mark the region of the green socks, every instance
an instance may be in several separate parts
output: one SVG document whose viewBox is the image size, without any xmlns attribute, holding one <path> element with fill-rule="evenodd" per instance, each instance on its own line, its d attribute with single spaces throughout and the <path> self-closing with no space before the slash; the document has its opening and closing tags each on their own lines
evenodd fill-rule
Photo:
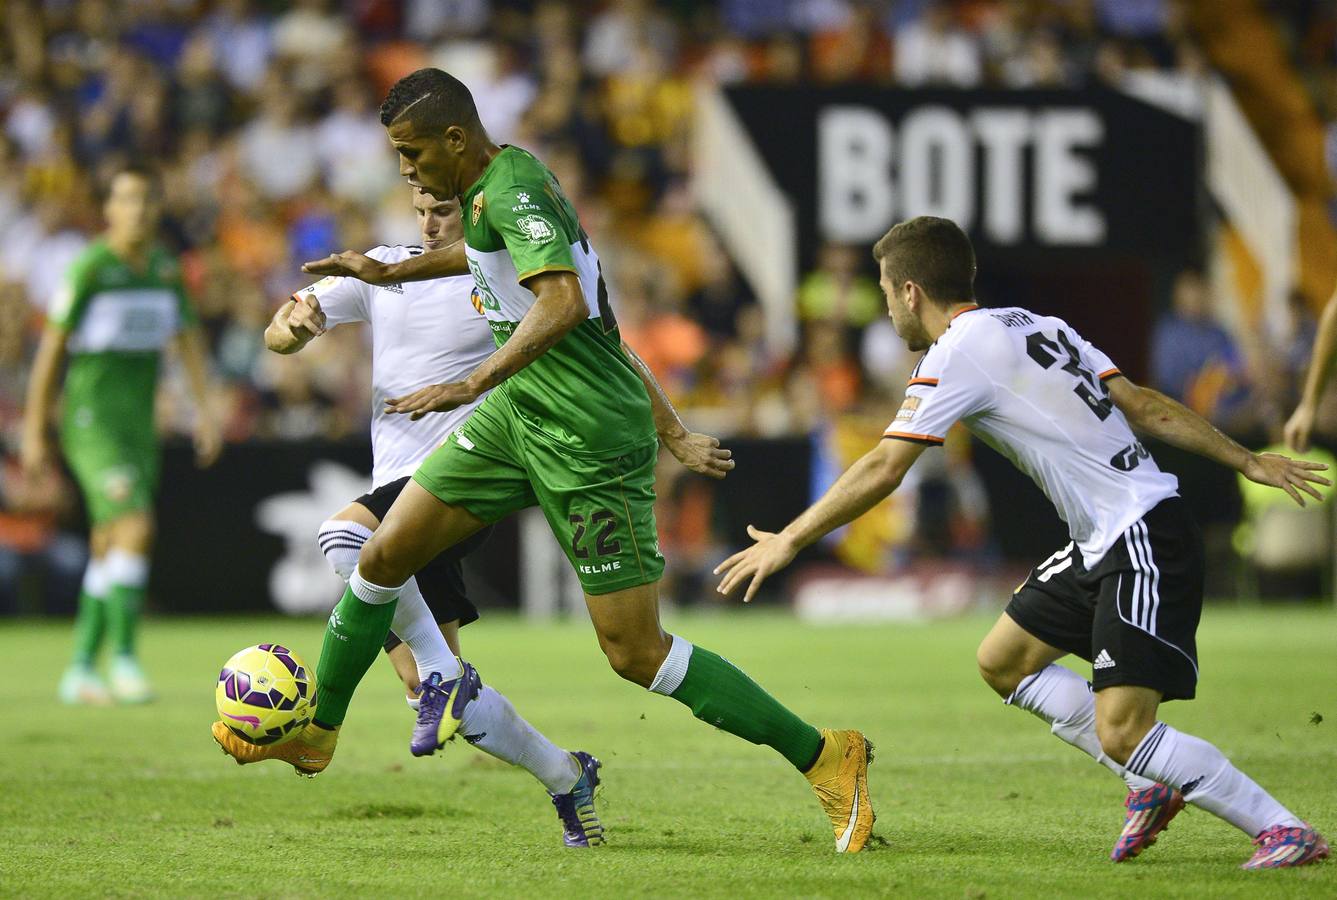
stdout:
<svg viewBox="0 0 1337 900">
<path fill-rule="evenodd" d="M 90 594 L 86 588 L 79 594 L 79 607 L 75 622 L 75 646 L 73 660 L 75 664 L 91 668 L 94 664 L 106 631 L 107 617 L 107 603 L 105 599 Z"/>
<path fill-rule="evenodd" d="M 675 635 L 673 645 L 650 690 L 668 695 L 689 707 L 696 718 L 755 744 L 764 744 L 776 750 L 801 771 L 809 767 L 817 755 L 821 745 L 820 733 L 781 704 L 737 667 L 713 652 L 697 647 Z"/>
<path fill-rule="evenodd" d="M 138 624 L 144 601 L 149 573 L 148 560 L 145 556 L 121 550 L 112 550 L 107 553 L 103 566 L 103 574 L 106 584 L 106 621 L 114 652 L 121 656 L 134 656 Z"/>
<path fill-rule="evenodd" d="M 355 571 L 342 598 L 330 616 L 317 669 L 318 694 L 316 716 L 317 724 L 331 728 L 343 724 L 354 690 L 381 650 L 390 628 L 397 602 L 398 588 L 387 589 L 365 582 Z M 369 599 L 360 599 L 361 594 Z"/>
<path fill-rule="evenodd" d="M 112 584 L 110 588 L 105 602 L 108 628 L 114 652 L 118 655 L 134 657 L 135 653 L 135 641 L 145 593 L 144 588 L 117 584 Z"/>
</svg>

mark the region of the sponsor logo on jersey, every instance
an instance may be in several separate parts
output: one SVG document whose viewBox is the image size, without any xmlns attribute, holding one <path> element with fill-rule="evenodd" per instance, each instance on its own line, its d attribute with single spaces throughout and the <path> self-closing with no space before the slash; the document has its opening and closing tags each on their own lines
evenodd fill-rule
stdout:
<svg viewBox="0 0 1337 900">
<path fill-rule="evenodd" d="M 530 202 L 530 198 L 528 193 L 524 192 L 520 192 L 517 196 L 518 201 L 522 204 L 526 204 Z"/>
<path fill-rule="evenodd" d="M 476 226 L 478 223 L 483 211 L 485 202 L 484 195 L 480 191 L 474 198 L 472 202 L 471 215 L 471 226 Z"/>
<path fill-rule="evenodd" d="M 604 574 L 617 571 L 621 569 L 621 561 L 613 561 L 595 564 L 581 564 L 577 567 L 582 574 Z"/>
<path fill-rule="evenodd" d="M 1093 669 L 1097 670 L 1102 669 L 1112 668 L 1117 665 L 1106 650 L 1102 649 L 1097 656 L 1093 663 Z"/>
<path fill-rule="evenodd" d="M 908 396 L 904 400 L 895 417 L 894 422 L 903 424 L 908 422 L 912 419 L 920 404 L 922 398 L 915 396 Z"/>
<path fill-rule="evenodd" d="M 129 499 L 137 481 L 137 470 L 132 466 L 118 466 L 105 471 L 102 476 L 102 490 L 107 500 L 114 503 L 122 503 Z"/>
<path fill-rule="evenodd" d="M 531 244 L 541 245 L 551 242 L 556 236 L 556 231 L 552 224 L 541 216 L 530 214 L 517 219 L 517 226 L 526 236 Z"/>
<path fill-rule="evenodd" d="M 380 286 L 381 289 L 394 293 L 402 295 L 404 294 L 404 289 L 402 283 L 389 283 Z"/>
</svg>

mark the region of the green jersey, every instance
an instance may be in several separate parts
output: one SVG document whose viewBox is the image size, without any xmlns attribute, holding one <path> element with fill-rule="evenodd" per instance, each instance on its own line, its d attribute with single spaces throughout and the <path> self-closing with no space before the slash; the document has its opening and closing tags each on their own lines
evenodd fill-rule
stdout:
<svg viewBox="0 0 1337 900">
<path fill-rule="evenodd" d="M 154 442 L 154 400 L 162 350 L 182 328 L 197 321 L 185 294 L 176 260 L 160 246 L 150 249 L 143 269 L 136 268 L 117 256 L 103 239 L 93 242 L 70 266 L 60 294 L 53 300 L 48 320 L 68 334 L 69 365 L 64 384 L 64 436 L 90 440 L 115 435 L 131 440 Z"/>
<path fill-rule="evenodd" d="M 589 316 L 548 351 L 497 387 L 531 435 L 571 455 L 591 458 L 616 456 L 654 440 L 655 432 L 648 394 L 623 350 L 597 256 L 555 177 L 537 158 L 522 149 L 506 145 L 461 199 L 467 260 L 498 348 L 506 342 L 537 299 L 521 282 L 542 272 L 571 271 L 579 277 Z"/>
</svg>

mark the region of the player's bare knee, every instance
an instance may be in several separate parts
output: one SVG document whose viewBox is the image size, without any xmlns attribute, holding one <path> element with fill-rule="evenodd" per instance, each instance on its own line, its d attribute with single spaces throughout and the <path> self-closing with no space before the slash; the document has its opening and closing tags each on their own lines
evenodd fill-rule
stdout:
<svg viewBox="0 0 1337 900">
<path fill-rule="evenodd" d="M 660 652 L 660 648 L 652 642 L 619 640 L 602 640 L 601 644 L 610 665 L 620 677 L 647 688 L 653 681 L 662 663 L 667 651 Z"/>
<path fill-rule="evenodd" d="M 1098 717 L 1096 725 L 1097 735 L 1105 755 L 1122 765 L 1126 763 L 1149 730 L 1149 726 L 1139 720 L 1129 718 L 1103 721 Z"/>
<path fill-rule="evenodd" d="M 383 539 L 383 533 L 378 531 L 363 546 L 358 556 L 357 570 L 365 581 L 388 588 L 402 584 L 412 575 L 412 570 L 405 572 L 403 561 L 395 551 L 390 541 Z"/>
<path fill-rule="evenodd" d="M 991 649 L 986 641 L 977 648 L 977 664 L 981 677 L 992 689 L 1002 697 L 1007 698 L 1014 692 L 1024 675 L 1014 662 L 1003 657 Z"/>
</svg>

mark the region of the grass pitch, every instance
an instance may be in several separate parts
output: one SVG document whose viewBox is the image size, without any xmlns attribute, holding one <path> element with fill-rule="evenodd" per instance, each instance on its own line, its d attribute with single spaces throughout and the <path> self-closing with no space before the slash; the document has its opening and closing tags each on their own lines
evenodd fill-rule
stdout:
<svg viewBox="0 0 1337 900">
<path fill-rule="evenodd" d="M 610 843 L 595 851 L 565 851 L 548 797 L 533 779 L 457 741 L 433 759 L 413 759 L 406 747 L 411 722 L 389 664 L 378 661 L 354 701 L 335 762 L 325 775 L 306 781 L 278 762 L 239 768 L 221 754 L 208 735 L 216 670 L 233 650 L 262 641 L 282 641 L 315 662 L 324 623 L 281 619 L 149 620 L 143 640 L 146 664 L 162 695 L 144 708 L 66 710 L 54 702 L 56 680 L 68 654 L 69 628 L 63 623 L 6 624 L 0 632 L 7 722 L 0 736 L 0 896 L 146 896 L 313 897 L 342 896 L 580 896 L 1233 897 L 1337 897 L 1337 861 L 1290 871 L 1246 873 L 1237 868 L 1252 848 L 1243 834 L 1191 807 L 1143 858 L 1115 867 L 1106 858 L 1122 820 L 1123 786 L 1103 768 L 1055 739 L 1031 715 L 1003 707 L 974 673 L 973 650 L 990 623 L 984 617 L 921 625 L 807 628 L 780 614 L 745 609 L 728 615 L 674 617 L 669 627 L 733 660 L 813 723 L 860 727 L 878 744 L 870 784 L 883 845 L 848 859 L 832 853 L 832 835 L 804 781 L 776 755 L 698 723 L 685 708 L 620 681 L 608 670 L 585 622 L 540 627 L 494 616 L 464 630 L 465 650 L 484 676 L 561 745 L 592 751 L 606 762 L 600 808 Z M 1208 609 L 1199 637 L 1203 677 L 1198 701 L 1168 705 L 1165 719 L 1215 742 L 1240 766 L 1331 837 L 1337 837 L 1337 619 L 1331 610 L 1274 610 Z"/>
</svg>

